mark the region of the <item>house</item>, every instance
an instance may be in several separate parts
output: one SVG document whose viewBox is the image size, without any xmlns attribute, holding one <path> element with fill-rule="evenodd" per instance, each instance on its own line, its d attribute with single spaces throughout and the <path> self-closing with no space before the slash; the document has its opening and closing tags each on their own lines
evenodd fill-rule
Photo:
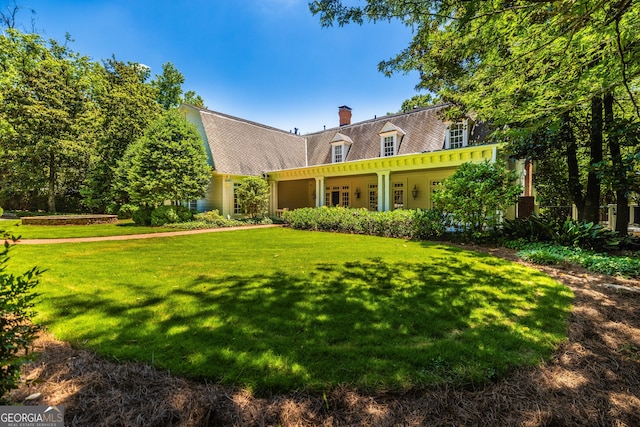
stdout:
<svg viewBox="0 0 640 427">
<path fill-rule="evenodd" d="M 446 106 L 436 106 L 380 117 L 357 123 L 351 123 L 352 112 L 348 106 L 338 107 L 339 126 L 311 134 L 299 135 L 221 113 L 183 104 L 181 110 L 187 119 L 195 124 L 202 136 L 212 169 L 212 180 L 205 198 L 190 205 L 199 211 L 217 209 L 224 215 L 242 215 L 234 190 L 245 176 L 264 176 L 270 184 L 270 215 L 276 215 L 284 210 L 318 206 L 341 206 L 381 211 L 399 209 L 432 208 L 432 192 L 442 179 L 452 174 L 459 165 L 466 162 L 495 161 L 499 155 L 500 144 L 483 144 L 484 126 L 469 120 L 454 123 L 443 121 L 440 112 Z M 510 166 L 522 170 L 521 163 L 512 162 Z"/>
</svg>

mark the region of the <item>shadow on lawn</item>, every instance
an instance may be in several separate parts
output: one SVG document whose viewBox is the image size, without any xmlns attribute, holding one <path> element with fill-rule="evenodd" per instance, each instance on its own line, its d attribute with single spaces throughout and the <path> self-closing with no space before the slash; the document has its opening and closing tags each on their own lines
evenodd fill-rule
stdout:
<svg viewBox="0 0 640 427">
<path fill-rule="evenodd" d="M 152 287 L 126 283 L 121 286 L 136 289 L 136 301 L 124 301 L 113 295 L 75 294 L 54 303 L 57 311 L 54 316 L 73 316 L 89 312 L 114 320 L 108 331 L 87 331 L 77 339 L 96 349 L 120 358 L 139 360 L 190 377 L 211 379 L 226 384 L 240 385 L 262 392 L 273 392 L 305 388 L 319 390 L 342 384 L 350 384 L 362 389 L 404 389 L 440 383 L 480 383 L 504 373 L 517 364 L 533 364 L 548 356 L 565 335 L 571 293 L 542 274 L 495 258 L 465 252 L 457 257 L 433 258 L 422 263 L 388 263 L 379 258 L 339 264 L 318 264 L 302 267 L 300 274 L 240 274 L 216 277 L 203 274 L 160 297 Z"/>
</svg>

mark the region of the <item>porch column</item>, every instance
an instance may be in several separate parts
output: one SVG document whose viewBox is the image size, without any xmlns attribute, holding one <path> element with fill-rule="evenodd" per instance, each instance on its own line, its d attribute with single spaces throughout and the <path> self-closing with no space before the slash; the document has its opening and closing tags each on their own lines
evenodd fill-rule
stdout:
<svg viewBox="0 0 640 427">
<path fill-rule="evenodd" d="M 271 216 L 275 216 L 279 204 L 278 185 L 277 181 L 268 181 L 270 189 L 270 206 L 269 213 Z"/>
<path fill-rule="evenodd" d="M 317 207 L 326 206 L 326 178 L 323 176 L 319 177 L 315 177 L 315 190 L 316 194 L 315 201 L 315 206 Z"/>
<path fill-rule="evenodd" d="M 226 217 L 227 216 L 233 216 L 234 214 L 233 204 L 234 200 L 234 185 L 230 177 L 226 176 L 223 181 L 222 196 L 222 210 L 221 214 Z"/>
<path fill-rule="evenodd" d="M 390 211 L 390 171 L 377 171 L 378 181 L 378 212 Z"/>
</svg>

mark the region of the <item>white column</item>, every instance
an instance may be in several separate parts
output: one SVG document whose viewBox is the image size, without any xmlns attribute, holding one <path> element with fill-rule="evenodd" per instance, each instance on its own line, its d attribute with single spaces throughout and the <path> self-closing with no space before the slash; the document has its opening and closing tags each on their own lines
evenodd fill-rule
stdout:
<svg viewBox="0 0 640 427">
<path fill-rule="evenodd" d="M 275 216 L 276 212 L 278 208 L 279 201 L 278 188 L 278 183 L 275 181 L 269 181 L 270 191 L 270 215 Z"/>
<path fill-rule="evenodd" d="M 378 211 L 382 212 L 390 210 L 390 171 L 383 171 L 381 172 L 377 172 L 378 180 Z"/>
<path fill-rule="evenodd" d="M 316 195 L 315 202 L 317 207 L 326 206 L 326 178 L 323 176 L 319 177 L 315 177 L 315 187 Z"/>
</svg>

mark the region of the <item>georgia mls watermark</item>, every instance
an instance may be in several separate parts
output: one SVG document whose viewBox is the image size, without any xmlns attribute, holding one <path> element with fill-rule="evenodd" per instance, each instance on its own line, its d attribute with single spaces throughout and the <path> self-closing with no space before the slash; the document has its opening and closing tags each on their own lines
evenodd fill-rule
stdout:
<svg viewBox="0 0 640 427">
<path fill-rule="evenodd" d="M 60 406 L 0 406 L 0 427 L 64 427 L 64 407 Z"/>
</svg>

